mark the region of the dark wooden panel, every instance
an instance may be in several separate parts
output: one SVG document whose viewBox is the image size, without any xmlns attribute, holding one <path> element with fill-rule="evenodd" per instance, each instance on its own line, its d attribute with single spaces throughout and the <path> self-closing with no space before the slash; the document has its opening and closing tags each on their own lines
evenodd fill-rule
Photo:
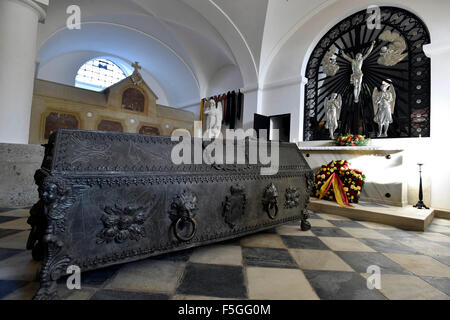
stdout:
<svg viewBox="0 0 450 320">
<path fill-rule="evenodd" d="M 160 135 L 160 133 L 159 128 L 151 126 L 144 125 L 140 127 L 139 134 L 152 135 Z"/>
<path fill-rule="evenodd" d="M 58 129 L 79 129 L 79 121 L 74 115 L 55 112 L 51 112 L 47 117 L 45 121 L 45 126 L 44 139 L 48 139 L 52 133 Z"/>
<path fill-rule="evenodd" d="M 139 90 L 135 88 L 130 88 L 126 90 L 125 90 L 122 97 L 122 108 L 133 111 L 140 112 L 144 112 L 145 110 L 145 97 L 143 93 Z"/>
<path fill-rule="evenodd" d="M 99 123 L 98 128 L 98 130 L 102 131 L 115 132 L 123 132 L 123 128 L 122 123 L 121 123 L 117 121 L 107 120 L 103 120 Z"/>
</svg>

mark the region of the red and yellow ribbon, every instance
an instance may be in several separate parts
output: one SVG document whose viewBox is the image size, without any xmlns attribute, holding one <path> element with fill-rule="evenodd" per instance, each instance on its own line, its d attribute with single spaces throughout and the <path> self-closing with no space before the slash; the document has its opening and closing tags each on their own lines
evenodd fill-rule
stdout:
<svg viewBox="0 0 450 320">
<path fill-rule="evenodd" d="M 323 185 L 319 191 L 319 200 L 320 200 L 325 197 L 325 196 L 328 192 L 331 186 L 333 187 L 333 191 L 335 195 L 336 201 L 338 204 L 344 207 L 352 207 L 349 202 L 345 191 L 342 183 L 338 175 L 334 172 L 329 178 Z"/>
</svg>

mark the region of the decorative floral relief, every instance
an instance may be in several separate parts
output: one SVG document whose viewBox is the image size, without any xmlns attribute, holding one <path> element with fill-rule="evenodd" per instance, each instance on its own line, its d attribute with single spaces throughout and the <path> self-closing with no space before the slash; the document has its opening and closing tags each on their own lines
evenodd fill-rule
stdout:
<svg viewBox="0 0 450 320">
<path fill-rule="evenodd" d="M 299 206 L 300 204 L 300 193 L 296 188 L 292 188 L 290 187 L 286 189 L 286 193 L 285 198 L 286 198 L 285 207 L 287 209 L 291 209 Z"/>
<path fill-rule="evenodd" d="M 97 244 L 108 243 L 114 241 L 117 243 L 122 243 L 128 240 L 133 240 L 138 241 L 142 238 L 147 236 L 144 224 L 149 215 L 148 208 L 144 207 L 139 207 L 135 208 L 129 207 L 121 208 L 117 205 L 114 207 L 105 206 L 104 211 L 105 213 L 100 220 L 103 222 L 104 228 L 98 235 Z"/>
</svg>

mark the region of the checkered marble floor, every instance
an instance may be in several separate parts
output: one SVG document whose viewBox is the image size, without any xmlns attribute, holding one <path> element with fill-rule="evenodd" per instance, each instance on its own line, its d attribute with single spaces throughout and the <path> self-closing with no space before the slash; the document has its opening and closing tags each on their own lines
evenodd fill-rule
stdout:
<svg viewBox="0 0 450 320">
<path fill-rule="evenodd" d="M 69 291 L 66 287 L 66 279 L 59 280 L 59 294 L 61 298 L 70 300 L 101 299 L 208 299 L 247 299 L 294 300 L 337 299 L 343 300 L 358 299 L 450 299 L 450 220 L 435 219 L 427 232 L 410 232 L 374 223 L 355 221 L 342 217 L 328 214 L 312 213 L 310 221 L 313 227 L 311 231 L 301 232 L 297 224 L 286 225 L 254 235 L 222 243 L 86 273 L 82 273 L 82 290 Z M 29 227 L 26 223 L 27 210 L 0 209 L 0 299 L 31 299 L 38 288 L 36 277 L 39 264 L 31 259 L 31 253 L 24 250 Z M 368 290 L 367 285 L 367 268 L 374 264 L 381 268 L 381 289 Z"/>
</svg>

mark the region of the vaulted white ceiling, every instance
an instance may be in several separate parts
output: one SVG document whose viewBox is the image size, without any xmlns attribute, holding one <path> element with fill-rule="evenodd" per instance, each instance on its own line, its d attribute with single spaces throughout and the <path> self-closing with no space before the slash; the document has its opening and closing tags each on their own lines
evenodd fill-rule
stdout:
<svg viewBox="0 0 450 320">
<path fill-rule="evenodd" d="M 149 0 L 80 0 L 75 2 L 81 8 L 82 25 L 80 30 L 70 30 L 66 28 L 67 7 L 75 3 L 71 0 L 51 0 L 46 21 L 40 26 L 38 42 L 38 52 L 41 74 L 50 80 L 73 84 L 77 67 L 81 66 L 86 60 L 100 55 L 116 57 L 128 63 L 139 61 L 143 68 L 143 72 L 154 80 L 169 104 L 176 107 L 182 107 L 194 104 L 202 97 L 221 89 L 225 91 L 239 88 L 254 89 L 261 85 L 272 61 L 290 34 L 316 12 L 336 0 Z"/>
</svg>

